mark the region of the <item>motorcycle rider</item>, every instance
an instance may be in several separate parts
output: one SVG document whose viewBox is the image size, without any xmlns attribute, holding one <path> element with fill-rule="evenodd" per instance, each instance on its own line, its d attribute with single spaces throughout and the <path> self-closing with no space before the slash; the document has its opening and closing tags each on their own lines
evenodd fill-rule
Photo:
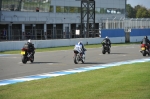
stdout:
<svg viewBox="0 0 150 99">
<path fill-rule="evenodd" d="M 85 59 L 85 52 L 86 50 L 82 42 L 83 41 L 79 41 L 77 45 L 81 46 L 82 50 L 83 57 L 82 55 L 83 59 Z"/>
<path fill-rule="evenodd" d="M 147 36 L 146 36 L 142 39 L 141 44 L 145 44 L 147 46 L 147 50 L 149 51 L 150 54 L 149 46 L 150 48 L 150 42 Z"/>
<path fill-rule="evenodd" d="M 29 39 L 26 44 L 28 45 L 28 52 L 33 54 L 34 56 L 35 50 L 34 52 L 35 47 L 34 49 L 34 44 L 32 44 L 31 39 Z"/>
<path fill-rule="evenodd" d="M 102 44 L 104 48 L 105 43 L 107 46 L 108 44 L 110 49 L 111 45 L 111 42 L 109 38 L 108 37 L 107 35 L 104 40 L 103 38 Z"/>
</svg>

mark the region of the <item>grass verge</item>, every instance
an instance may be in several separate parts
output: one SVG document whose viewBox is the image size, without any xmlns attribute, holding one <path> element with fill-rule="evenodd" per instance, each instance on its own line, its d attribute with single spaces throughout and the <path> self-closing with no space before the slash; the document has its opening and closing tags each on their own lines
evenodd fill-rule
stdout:
<svg viewBox="0 0 150 99">
<path fill-rule="evenodd" d="M 27 82 L 20 83 L 9 85 L 4 86 L 0 86 L 0 99 L 150 99 L 150 78 L 149 80 L 150 74 L 150 62 L 147 62 L 143 63 L 139 63 L 127 65 L 113 67 L 96 70 L 81 73 L 62 76 L 57 77 L 38 80 Z"/>
</svg>

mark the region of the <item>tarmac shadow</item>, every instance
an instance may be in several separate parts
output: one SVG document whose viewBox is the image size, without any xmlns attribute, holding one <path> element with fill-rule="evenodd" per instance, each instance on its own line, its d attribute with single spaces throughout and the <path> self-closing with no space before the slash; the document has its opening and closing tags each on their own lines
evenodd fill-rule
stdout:
<svg viewBox="0 0 150 99">
<path fill-rule="evenodd" d="M 109 53 L 112 54 L 129 54 L 127 53 Z"/>
<path fill-rule="evenodd" d="M 82 64 L 91 64 L 89 65 L 93 64 L 91 65 L 98 64 L 105 64 L 107 63 L 97 62 L 86 62 Z"/>
<path fill-rule="evenodd" d="M 28 64 L 49 64 L 58 63 L 60 62 L 35 62 L 31 63 L 31 62 Z"/>
</svg>

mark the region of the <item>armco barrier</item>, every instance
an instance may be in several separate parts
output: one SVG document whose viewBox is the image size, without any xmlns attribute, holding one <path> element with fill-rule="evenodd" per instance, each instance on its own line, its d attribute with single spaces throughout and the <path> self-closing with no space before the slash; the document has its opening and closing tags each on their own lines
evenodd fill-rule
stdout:
<svg viewBox="0 0 150 99">
<path fill-rule="evenodd" d="M 76 39 L 63 39 L 47 40 L 32 40 L 32 42 L 35 46 L 35 48 L 43 48 L 52 47 L 67 46 L 75 45 L 77 42 L 82 41 L 84 45 L 85 44 L 100 44 L 102 42 L 103 38 L 80 38 Z M 21 50 L 21 49 L 23 46 L 27 41 L 7 41 L 3 42 L 0 42 L 0 51 L 13 50 Z M 111 42 L 114 43 L 125 43 L 125 37 L 113 37 L 115 38 L 110 38 Z"/>
</svg>

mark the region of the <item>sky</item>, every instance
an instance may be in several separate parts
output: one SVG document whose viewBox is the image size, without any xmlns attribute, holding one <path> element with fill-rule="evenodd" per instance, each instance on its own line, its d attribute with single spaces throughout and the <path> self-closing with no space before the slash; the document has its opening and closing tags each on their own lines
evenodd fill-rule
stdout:
<svg viewBox="0 0 150 99">
<path fill-rule="evenodd" d="M 149 9 L 150 9 L 150 0 L 127 0 L 127 4 L 129 4 L 133 7 L 137 5 L 141 5 Z"/>
</svg>

